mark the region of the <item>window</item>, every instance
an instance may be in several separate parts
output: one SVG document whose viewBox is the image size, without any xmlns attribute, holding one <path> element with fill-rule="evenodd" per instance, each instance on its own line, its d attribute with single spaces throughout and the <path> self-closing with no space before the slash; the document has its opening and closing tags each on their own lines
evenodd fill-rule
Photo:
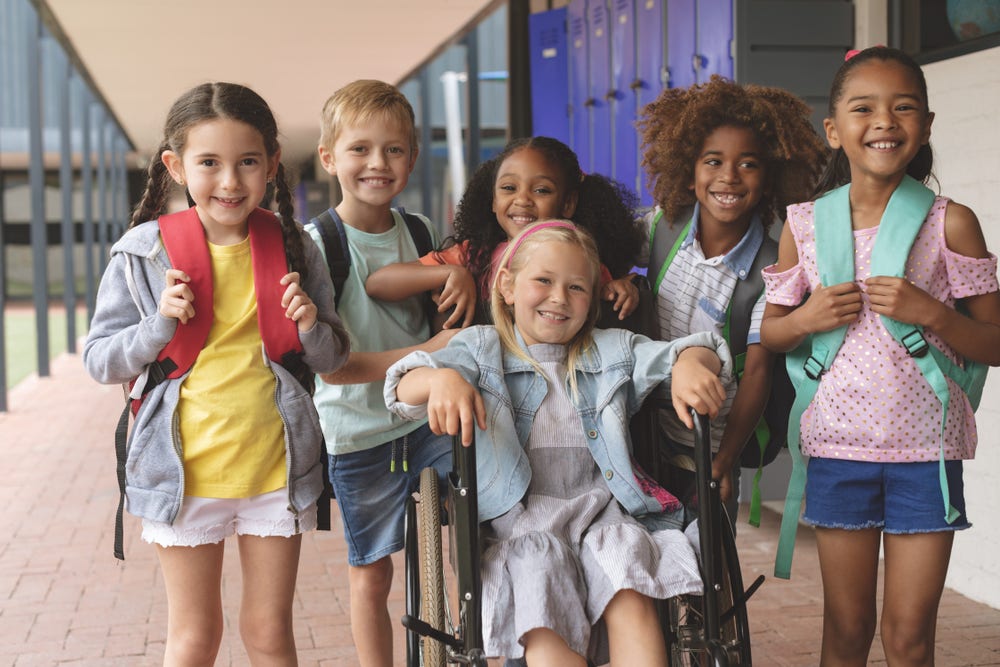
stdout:
<svg viewBox="0 0 1000 667">
<path fill-rule="evenodd" d="M 1000 46 L 1000 0 L 897 0 L 891 4 L 891 23 L 898 31 L 900 47 L 923 63 L 949 58 L 984 49 Z"/>
</svg>

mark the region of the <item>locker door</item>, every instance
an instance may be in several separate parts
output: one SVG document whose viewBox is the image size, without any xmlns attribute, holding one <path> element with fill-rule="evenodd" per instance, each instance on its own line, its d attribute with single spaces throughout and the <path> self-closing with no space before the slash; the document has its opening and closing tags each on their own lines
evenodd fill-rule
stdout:
<svg viewBox="0 0 1000 667">
<path fill-rule="evenodd" d="M 727 78 L 733 79 L 733 60 L 732 53 L 733 31 L 733 0 L 697 0 L 697 32 L 698 36 L 697 51 L 700 67 L 697 74 L 698 83 L 706 83 L 712 74 L 718 74 Z"/>
<path fill-rule="evenodd" d="M 581 167 L 587 171 L 591 171 L 590 124 L 588 101 L 590 97 L 588 34 L 586 16 L 586 0 L 573 0 L 568 6 L 568 15 L 570 98 L 570 146 L 577 154 Z"/>
<path fill-rule="evenodd" d="M 638 193 L 637 169 L 638 137 L 634 124 L 636 117 L 636 94 L 632 86 L 636 78 L 636 33 L 634 0 L 611 0 L 611 61 L 612 81 L 611 108 L 613 128 L 612 137 L 612 167 L 611 176 L 632 190 Z"/>
<path fill-rule="evenodd" d="M 637 44 L 636 79 L 633 85 L 636 98 L 637 118 L 641 116 L 643 107 L 653 101 L 665 86 L 667 57 L 665 45 L 666 32 L 665 19 L 665 0 L 636 0 L 635 13 L 636 40 Z M 641 167 L 641 147 L 637 136 L 636 170 L 638 175 L 640 200 L 642 206 L 652 206 L 652 198 L 646 187 L 646 176 Z"/>
<path fill-rule="evenodd" d="M 588 0 L 587 11 L 590 59 L 590 96 L 588 100 L 590 116 L 590 171 L 610 176 L 612 168 L 611 138 L 612 134 L 610 104 L 608 99 L 611 88 L 610 40 L 609 11 L 605 0 Z"/>
<path fill-rule="evenodd" d="M 697 19 L 696 0 L 667 0 L 668 59 L 669 75 L 668 87 L 687 87 L 697 82 L 694 60 L 697 49 Z"/>
<path fill-rule="evenodd" d="M 566 7 L 532 14 L 529 17 L 529 34 L 532 122 L 533 134 L 555 138 L 567 144 L 571 144 L 569 117 L 569 69 Z"/>
</svg>

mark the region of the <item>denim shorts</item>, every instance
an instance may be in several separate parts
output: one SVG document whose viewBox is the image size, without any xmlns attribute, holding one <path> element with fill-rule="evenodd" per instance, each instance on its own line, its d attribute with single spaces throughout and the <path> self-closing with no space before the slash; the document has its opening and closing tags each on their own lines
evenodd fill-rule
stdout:
<svg viewBox="0 0 1000 667">
<path fill-rule="evenodd" d="M 452 468 L 452 435 L 434 435 L 425 422 L 419 428 L 403 437 L 366 450 L 330 457 L 330 476 L 336 501 L 340 510 L 348 549 L 348 564 L 354 566 L 370 564 L 403 548 L 403 529 L 406 498 L 419 489 L 419 477 L 422 469 L 432 467 L 438 471 L 441 493 L 445 491 L 446 476 Z M 403 472 L 402 459 L 404 440 L 408 456 L 408 470 Z M 395 472 L 389 471 L 395 457 Z"/>
<path fill-rule="evenodd" d="M 939 462 L 879 463 L 814 457 L 809 460 L 806 488 L 806 509 L 802 520 L 814 526 L 852 530 L 877 528 L 891 534 L 903 534 L 961 530 L 970 527 L 965 511 L 961 460 L 945 461 L 951 505 L 961 514 L 953 523 L 947 524 L 939 478 Z"/>
<path fill-rule="evenodd" d="M 299 533 L 314 530 L 317 524 L 315 504 L 299 513 L 298 518 L 289 511 L 288 489 L 284 487 L 275 491 L 247 498 L 212 498 L 185 496 L 181 509 L 172 524 L 144 519 L 142 534 L 144 541 L 165 547 L 182 546 L 192 547 L 219 543 L 230 535 L 251 535 L 263 537 L 290 537 Z"/>
</svg>

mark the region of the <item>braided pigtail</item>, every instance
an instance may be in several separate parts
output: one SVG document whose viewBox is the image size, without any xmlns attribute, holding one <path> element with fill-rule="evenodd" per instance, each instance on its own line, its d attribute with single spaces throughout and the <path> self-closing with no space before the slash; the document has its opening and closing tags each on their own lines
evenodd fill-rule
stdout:
<svg viewBox="0 0 1000 667">
<path fill-rule="evenodd" d="M 286 179 L 286 172 L 283 164 L 279 163 L 275 179 L 275 197 L 281 222 L 285 250 L 290 270 L 298 272 L 301 280 L 304 284 L 308 276 L 308 269 L 305 259 L 302 236 L 299 227 L 294 218 L 294 206 L 290 188 Z"/>
<path fill-rule="evenodd" d="M 151 160 L 147 171 L 148 175 L 145 190 L 131 217 L 129 228 L 156 218 L 164 210 L 170 181 L 169 172 L 160 158 L 165 150 L 169 150 L 169 144 L 163 143 L 159 148 L 155 158 Z"/>
</svg>

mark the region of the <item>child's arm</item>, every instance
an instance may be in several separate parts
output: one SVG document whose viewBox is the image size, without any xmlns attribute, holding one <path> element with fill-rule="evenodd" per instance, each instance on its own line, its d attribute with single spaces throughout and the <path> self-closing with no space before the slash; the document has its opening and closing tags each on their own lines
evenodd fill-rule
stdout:
<svg viewBox="0 0 1000 667">
<path fill-rule="evenodd" d="M 873 312 L 904 322 L 923 326 L 932 331 L 959 354 L 969 359 L 994 366 L 1000 365 L 1000 292 L 996 291 L 964 298 L 963 301 L 969 312 L 967 316 L 941 302 L 903 278 L 875 276 L 865 281 Z M 972 258 L 987 258 L 989 254 L 978 219 L 972 211 L 965 206 L 951 202 L 946 212 L 945 223 L 946 245 L 955 253 Z"/>
<path fill-rule="evenodd" d="M 419 367 L 409 371 L 400 379 L 396 389 L 396 396 L 399 401 L 411 405 L 427 404 L 428 425 L 435 434 L 461 435 L 463 446 L 471 445 L 476 425 L 481 429 L 485 428 L 486 419 L 484 402 L 480 394 L 458 371 L 448 368 Z"/>
<path fill-rule="evenodd" d="M 150 278 L 153 284 L 145 285 L 153 294 L 148 294 L 148 301 L 157 303 L 157 310 L 149 313 L 141 312 L 128 288 L 129 280 L 126 275 L 131 269 L 124 253 L 113 254 L 102 279 L 97 296 L 95 312 L 83 350 L 83 362 L 89 374 L 99 382 L 109 384 L 125 383 L 139 376 L 169 342 L 181 322 L 186 322 L 194 315 L 193 294 L 186 283 L 189 279 L 185 273 L 177 269 L 169 269 L 162 273 L 154 268 L 149 270 L 157 275 Z M 157 300 L 154 294 L 161 284 L 165 285 Z M 159 283 L 159 275 L 164 275 L 164 283 Z"/>
<path fill-rule="evenodd" d="M 786 352 L 798 346 L 809 334 L 831 330 L 854 321 L 860 312 L 862 304 L 860 288 L 854 281 L 836 285 L 820 287 L 811 293 L 806 302 L 797 307 L 789 307 L 767 302 L 761 326 L 761 342 L 772 352 Z M 798 256 L 790 226 L 785 224 L 779 244 L 779 256 L 776 272 L 788 271 L 798 264 Z"/>
<path fill-rule="evenodd" d="M 470 325 L 474 319 L 476 302 L 476 284 L 471 272 L 464 266 L 447 264 L 435 265 L 424 265 L 418 261 L 390 264 L 370 274 L 366 281 L 365 287 L 368 295 L 373 298 L 386 301 L 399 301 L 429 291 L 440 291 L 440 295 L 436 300 L 439 312 L 445 312 L 454 306 L 454 311 L 443 324 L 444 328 L 448 328 L 462 320 L 462 327 Z"/>
<path fill-rule="evenodd" d="M 689 347 L 680 352 L 672 369 L 671 394 L 674 409 L 681 420 L 689 429 L 694 427 L 693 420 L 688 409 L 693 408 L 700 414 L 706 414 L 714 418 L 718 413 L 726 397 L 725 389 L 718 376 L 722 369 L 722 362 L 714 350 L 706 347 Z"/>
<path fill-rule="evenodd" d="M 739 384 L 728 416 L 718 452 L 712 462 L 712 478 L 720 481 L 720 492 L 724 500 L 728 500 L 733 492 L 731 473 L 742 453 L 744 447 L 753 432 L 763 413 L 771 388 L 775 355 L 759 344 L 748 345 L 745 359 L 744 372 Z"/>
<path fill-rule="evenodd" d="M 339 371 L 319 375 L 321 380 L 328 384 L 358 384 L 384 380 L 386 372 L 390 366 L 408 354 L 415 351 L 432 352 L 442 349 L 460 329 L 449 329 L 440 332 L 422 344 L 379 352 L 351 352 L 346 364 Z"/>
</svg>

